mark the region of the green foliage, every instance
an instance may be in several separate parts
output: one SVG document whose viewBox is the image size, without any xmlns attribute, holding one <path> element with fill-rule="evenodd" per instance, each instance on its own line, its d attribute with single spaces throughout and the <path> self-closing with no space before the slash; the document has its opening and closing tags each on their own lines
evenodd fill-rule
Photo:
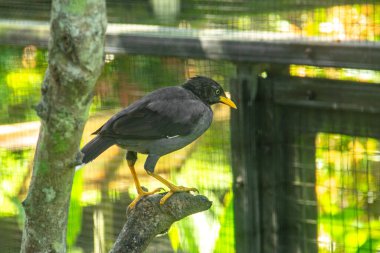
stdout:
<svg viewBox="0 0 380 253">
<path fill-rule="evenodd" d="M 13 123 L 38 119 L 32 107 L 38 103 L 40 96 L 40 87 L 47 64 L 45 56 L 45 51 L 36 48 L 32 46 L 26 47 L 22 49 L 16 47 L 6 46 L 1 46 L 0 49 L 2 53 L 0 60 L 0 123 Z"/>
<path fill-rule="evenodd" d="M 213 203 L 212 207 L 209 211 L 197 214 L 187 218 L 175 224 L 175 229 L 168 233 L 174 247 L 179 252 L 199 252 L 203 253 L 214 252 L 234 252 L 233 198 L 232 197 L 232 179 L 229 154 L 230 151 L 229 138 L 223 138 L 220 136 L 229 136 L 227 121 L 216 121 L 213 125 L 204 135 L 198 143 L 196 149 L 186 161 L 182 167 L 180 173 L 173 173 L 173 179 L 177 184 L 195 187 L 208 197 Z"/>
<path fill-rule="evenodd" d="M 74 247 L 76 241 L 81 231 L 82 227 L 82 213 L 83 208 L 81 202 L 81 198 L 83 190 L 83 169 L 76 172 L 74 179 L 71 195 L 69 211 L 68 219 L 67 232 L 67 246 L 70 248 Z"/>
<path fill-rule="evenodd" d="M 28 172 L 28 166 L 30 161 L 31 153 L 31 149 L 19 150 L 11 150 L 0 148 L 0 162 L 1 166 L 0 187 L 0 217 L 5 216 L 11 216 L 20 214 L 20 205 L 21 207 L 20 201 L 16 197 L 18 194 L 23 183 L 20 179 L 25 177 Z"/>
<path fill-rule="evenodd" d="M 177 242 L 177 252 L 185 252 L 200 253 L 199 249 L 200 247 L 199 243 L 199 239 L 196 233 L 194 233 L 194 232 L 196 228 L 196 224 L 193 222 L 191 217 L 187 217 L 187 218 L 181 220 L 181 223 L 175 223 L 171 229 L 172 230 L 173 228 L 173 231 L 169 232 L 169 236 L 172 242 L 173 240 Z"/>
<path fill-rule="evenodd" d="M 215 246 L 214 252 L 216 253 L 220 252 L 227 253 L 235 253 L 235 240 L 232 238 L 235 238 L 234 223 L 234 215 L 233 196 L 232 191 L 227 193 L 224 199 L 224 204 L 225 208 L 219 219 L 221 225 L 218 236 L 216 241 Z"/>
<path fill-rule="evenodd" d="M 373 161 L 373 156 L 377 154 L 379 146 L 377 139 L 354 137 L 345 135 L 320 133 L 317 137 L 316 144 L 317 150 L 316 154 L 317 164 L 317 194 L 319 210 L 318 220 L 319 234 L 319 244 L 320 252 L 350 252 L 354 253 L 359 252 L 373 252 L 380 249 L 379 240 L 380 232 L 379 234 L 380 223 L 371 211 L 378 198 L 376 193 L 380 191 L 379 186 L 376 181 L 377 170 Z"/>
<path fill-rule="evenodd" d="M 170 58 L 165 59 L 165 58 L 136 55 L 135 56 L 119 57 L 115 63 L 119 71 L 125 72 L 128 77 L 128 81 L 144 89 L 145 92 L 153 90 L 161 87 L 178 84 L 178 81 L 183 78 L 184 73 L 183 62 L 175 58 L 170 59 Z M 145 74 L 149 72 L 149 75 Z"/>
</svg>

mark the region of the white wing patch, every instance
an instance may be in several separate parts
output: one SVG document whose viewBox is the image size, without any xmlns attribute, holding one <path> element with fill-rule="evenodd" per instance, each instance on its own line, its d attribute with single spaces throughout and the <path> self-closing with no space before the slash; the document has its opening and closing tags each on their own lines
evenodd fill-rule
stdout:
<svg viewBox="0 0 380 253">
<path fill-rule="evenodd" d="M 166 136 L 167 139 L 171 139 L 174 138 L 181 136 L 179 135 L 175 135 L 173 136 Z"/>
</svg>

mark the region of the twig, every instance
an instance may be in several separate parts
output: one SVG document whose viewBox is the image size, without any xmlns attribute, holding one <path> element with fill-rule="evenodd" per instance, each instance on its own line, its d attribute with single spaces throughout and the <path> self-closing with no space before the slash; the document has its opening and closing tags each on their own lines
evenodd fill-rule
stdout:
<svg viewBox="0 0 380 253">
<path fill-rule="evenodd" d="M 163 195 L 159 194 L 149 196 L 143 199 L 131 210 L 127 210 L 127 219 L 117 239 L 110 252 L 111 253 L 136 253 L 143 252 L 154 237 L 160 234 L 167 232 L 171 225 L 176 221 L 178 221 L 192 214 L 207 210 L 211 207 L 212 203 L 205 196 L 199 195 L 195 196 L 186 192 L 181 192 L 173 195 L 164 205 L 160 205 L 159 202 Z"/>
</svg>

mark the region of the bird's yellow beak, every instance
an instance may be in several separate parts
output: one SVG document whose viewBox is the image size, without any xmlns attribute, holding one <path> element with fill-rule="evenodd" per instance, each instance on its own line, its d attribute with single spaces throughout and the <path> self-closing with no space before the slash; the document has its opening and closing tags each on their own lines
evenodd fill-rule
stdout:
<svg viewBox="0 0 380 253">
<path fill-rule="evenodd" d="M 233 101 L 228 98 L 224 96 L 220 96 L 219 99 L 221 100 L 219 100 L 220 102 L 225 104 L 231 107 L 232 108 L 237 109 L 237 107 Z"/>
</svg>

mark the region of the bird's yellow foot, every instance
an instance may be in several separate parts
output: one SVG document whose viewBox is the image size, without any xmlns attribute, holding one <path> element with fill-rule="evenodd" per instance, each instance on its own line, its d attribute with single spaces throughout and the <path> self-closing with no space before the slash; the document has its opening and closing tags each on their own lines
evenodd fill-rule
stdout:
<svg viewBox="0 0 380 253">
<path fill-rule="evenodd" d="M 160 204 L 163 205 L 174 193 L 179 192 L 187 192 L 194 191 L 192 192 L 197 192 L 199 191 L 195 188 L 190 188 L 182 186 L 178 186 L 171 184 L 170 185 L 166 185 L 170 188 L 170 191 L 160 200 Z"/>
<path fill-rule="evenodd" d="M 133 209 L 139 201 L 142 198 L 146 196 L 152 195 L 165 189 L 161 188 L 158 188 L 152 191 L 145 191 L 141 188 L 136 190 L 138 191 L 138 195 L 128 207 L 128 209 Z"/>
<path fill-rule="evenodd" d="M 193 191 L 197 192 L 199 191 L 195 188 L 190 188 L 181 186 L 177 186 L 165 179 L 159 175 L 154 173 L 155 172 L 149 172 L 148 170 L 148 174 L 153 177 L 155 178 L 168 187 L 171 190 L 160 200 L 160 204 L 162 205 L 176 192 L 188 192 Z"/>
</svg>

